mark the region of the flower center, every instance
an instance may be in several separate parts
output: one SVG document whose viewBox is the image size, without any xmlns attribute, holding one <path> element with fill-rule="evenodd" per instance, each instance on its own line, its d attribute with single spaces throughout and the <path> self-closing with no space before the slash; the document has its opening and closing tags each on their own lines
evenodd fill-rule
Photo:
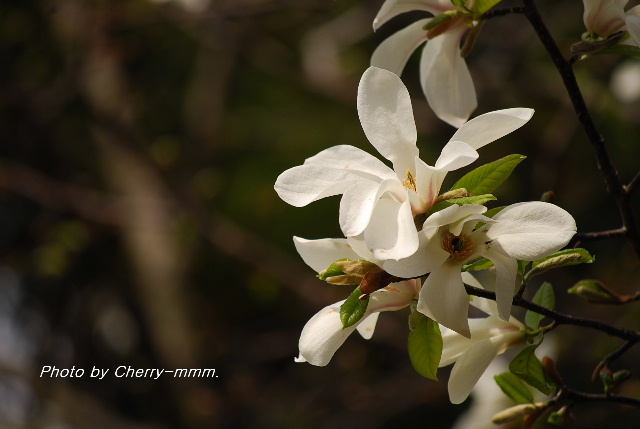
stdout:
<svg viewBox="0 0 640 429">
<path fill-rule="evenodd" d="M 411 172 L 411 171 L 407 170 L 406 177 L 402 182 L 403 186 L 407 189 L 412 189 L 410 190 L 416 191 L 416 182 L 414 177 Z"/>
<path fill-rule="evenodd" d="M 457 261 L 465 261 L 472 255 L 474 247 L 474 243 L 467 235 L 463 234 L 456 236 L 449 232 L 447 232 L 443 235 L 441 243 L 443 250 L 447 251 L 451 256 L 451 258 Z"/>
</svg>

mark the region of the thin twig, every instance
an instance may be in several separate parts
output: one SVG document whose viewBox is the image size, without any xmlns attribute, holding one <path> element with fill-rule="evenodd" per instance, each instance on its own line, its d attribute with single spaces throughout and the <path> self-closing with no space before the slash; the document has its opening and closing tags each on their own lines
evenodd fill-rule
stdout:
<svg viewBox="0 0 640 429">
<path fill-rule="evenodd" d="M 503 16 L 511 14 L 521 14 L 525 11 L 524 7 L 515 6 L 517 7 L 509 7 L 505 8 L 493 9 L 489 11 L 482 15 L 482 19 L 490 19 L 496 17 Z"/>
<path fill-rule="evenodd" d="M 573 237 L 579 241 L 592 240 L 596 240 L 616 238 L 624 238 L 626 235 L 626 228 L 620 228 L 604 231 L 596 232 L 578 233 Z"/>
<path fill-rule="evenodd" d="M 633 211 L 630 203 L 630 199 L 611 159 L 602 136 L 598 131 L 587 107 L 578 84 L 570 62 L 564 57 L 541 17 L 533 0 L 523 0 L 524 14 L 552 59 L 562 79 L 578 119 L 588 138 L 594 150 L 599 168 L 603 176 L 608 192 L 616 198 L 626 237 L 640 260 L 640 236 Z"/>
<path fill-rule="evenodd" d="M 513 301 L 513 305 L 532 311 L 545 316 L 555 321 L 557 325 L 568 325 L 579 326 L 594 329 L 606 333 L 606 334 L 632 342 L 640 342 L 640 332 L 630 330 L 616 327 L 597 320 L 575 317 L 549 309 L 533 303 L 525 299 L 514 297 Z M 466 294 L 477 296 L 488 299 L 495 300 L 496 296 L 494 292 L 489 291 L 471 286 L 465 284 Z"/>
</svg>

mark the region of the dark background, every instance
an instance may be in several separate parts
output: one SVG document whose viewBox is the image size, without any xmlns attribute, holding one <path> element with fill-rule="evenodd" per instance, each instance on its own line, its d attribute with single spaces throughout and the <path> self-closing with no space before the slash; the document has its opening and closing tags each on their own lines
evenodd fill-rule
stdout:
<svg viewBox="0 0 640 429">
<path fill-rule="evenodd" d="M 193 0 L 156 2 L 139 0 L 3 0 L 0 6 L 0 427 L 12 428 L 343 428 L 448 427 L 469 405 L 451 406 L 446 395 L 447 368 L 440 371 L 441 383 L 422 379 L 412 368 L 406 352 L 406 312 L 382 315 L 373 340 L 350 337 L 326 368 L 294 363 L 298 337 L 305 322 L 320 308 L 347 296 L 350 291 L 322 283 L 297 255 L 290 237 L 320 238 L 340 236 L 335 197 L 296 210 L 280 200 L 272 188 L 278 174 L 331 145 L 352 144 L 373 153 L 360 127 L 355 106 L 356 87 L 378 42 L 423 14 L 413 13 L 396 18 L 374 33 L 370 24 L 383 1 L 330 0 Z M 537 112 L 527 126 L 480 150 L 482 163 L 516 152 L 529 157 L 496 193 L 500 204 L 539 199 L 543 191 L 555 190 L 556 203 L 573 214 L 582 233 L 620 227 L 614 199 L 607 194 L 590 147 L 576 119 L 558 75 L 525 19 L 517 14 L 489 21 L 468 61 L 479 95 L 477 114 L 509 107 L 532 107 Z M 611 94 L 609 84 L 622 67 L 638 67 L 638 60 L 600 55 L 576 64 L 578 80 L 625 183 L 638 172 L 640 104 L 629 83 L 626 102 Z M 543 276 L 555 285 L 559 310 L 639 330 L 638 304 L 615 308 L 587 305 L 565 291 L 580 278 L 597 278 L 624 294 L 639 289 L 637 261 L 629 246 L 618 240 L 583 243 L 597 258 L 595 263 Z M 621 342 L 580 328 L 562 327 L 557 330 L 557 364 L 571 386 L 596 393 L 601 388 L 589 381 L 594 366 Z M 433 116 L 421 93 L 415 55 L 403 76 L 413 98 L 422 159 L 432 164 L 454 130 Z M 565 54 L 583 32 L 581 1 L 573 0 L 539 1 L 548 25 Z M 640 415 L 636 410 L 608 404 L 576 406 L 577 427 L 636 427 Z M 116 378 L 112 373 L 121 365 L 137 368 L 215 368 L 217 378 Z M 38 377 L 44 365 L 86 369 L 82 378 Z M 615 367 L 637 369 L 638 349 L 632 349 Z M 640 383 L 635 377 L 620 392 L 640 396 Z M 88 377 L 92 367 L 111 370 L 102 381 Z"/>
</svg>

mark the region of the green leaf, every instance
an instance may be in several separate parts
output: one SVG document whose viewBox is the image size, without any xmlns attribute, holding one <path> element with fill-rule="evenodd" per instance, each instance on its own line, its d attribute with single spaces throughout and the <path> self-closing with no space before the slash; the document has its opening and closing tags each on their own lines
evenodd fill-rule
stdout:
<svg viewBox="0 0 640 429">
<path fill-rule="evenodd" d="M 493 262 L 485 258 L 481 258 L 479 259 L 474 261 L 470 263 L 463 265 L 462 270 L 463 272 L 468 271 L 476 271 L 485 269 L 490 268 L 494 266 Z"/>
<path fill-rule="evenodd" d="M 408 350 L 411 362 L 417 372 L 421 375 L 430 379 L 437 380 L 437 369 L 439 365 L 442 353 L 443 343 L 442 337 L 438 323 L 423 315 L 414 330 L 410 332 L 408 340 Z"/>
<path fill-rule="evenodd" d="M 427 216 L 455 204 L 459 205 L 470 204 L 475 204 L 482 205 L 489 201 L 492 201 L 497 199 L 496 197 L 490 194 L 484 194 L 482 195 L 476 195 L 465 197 L 446 199 L 448 200 L 441 201 L 436 204 L 427 212 Z"/>
<path fill-rule="evenodd" d="M 555 389 L 555 385 L 534 353 L 539 344 L 535 344 L 526 348 L 515 357 L 510 364 L 509 369 L 513 373 L 528 384 L 546 395 L 551 394 Z"/>
<path fill-rule="evenodd" d="M 518 404 L 534 403 L 534 398 L 532 393 L 526 385 L 514 374 L 510 372 L 505 373 L 494 376 L 496 382 L 503 392 L 510 398 Z"/>
<path fill-rule="evenodd" d="M 640 49 L 638 46 L 622 44 L 618 44 L 598 51 L 597 50 L 596 54 L 609 54 L 631 56 L 640 56 Z"/>
<path fill-rule="evenodd" d="M 358 322 L 365 314 L 369 301 L 368 297 L 365 299 L 359 299 L 363 294 L 358 285 L 355 289 L 341 306 L 340 309 L 340 318 L 343 325 L 343 329 L 347 328 Z"/>
<path fill-rule="evenodd" d="M 459 180 L 453 185 L 452 189 L 465 188 L 467 192 L 473 195 L 488 194 L 492 192 L 507 179 L 518 164 L 523 161 L 526 157 L 522 155 L 513 154 L 479 167 L 468 173 Z"/>
<path fill-rule="evenodd" d="M 578 282 L 568 290 L 568 293 L 577 295 L 585 299 L 590 302 L 609 304 L 619 304 L 624 302 L 623 298 L 615 292 L 611 290 L 603 283 L 597 280 L 589 279 L 585 279 Z"/>
<path fill-rule="evenodd" d="M 502 1 L 503 0 L 476 0 L 476 9 L 475 11 L 478 16 L 482 15 L 488 11 L 496 5 Z"/>
<path fill-rule="evenodd" d="M 460 8 L 466 9 L 466 0 L 451 0 L 451 3 L 455 6 L 459 7 Z"/>
<path fill-rule="evenodd" d="M 595 261 L 595 257 L 589 254 L 589 252 L 581 248 L 575 248 L 573 249 L 567 249 L 556 252 L 546 257 L 533 261 L 532 267 L 525 277 L 525 281 L 527 281 L 533 277 L 549 270 L 562 267 L 586 263 L 591 263 Z"/>
<path fill-rule="evenodd" d="M 552 285 L 548 282 L 544 282 L 533 297 L 532 302 L 548 309 L 554 310 L 555 306 L 555 296 Z M 534 330 L 538 329 L 544 316 L 529 309 L 525 316 L 525 322 L 527 326 Z"/>
</svg>

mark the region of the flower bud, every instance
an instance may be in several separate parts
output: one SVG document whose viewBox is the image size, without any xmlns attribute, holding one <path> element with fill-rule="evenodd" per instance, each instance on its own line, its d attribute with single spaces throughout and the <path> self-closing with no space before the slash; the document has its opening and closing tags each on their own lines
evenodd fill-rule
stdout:
<svg viewBox="0 0 640 429">
<path fill-rule="evenodd" d="M 577 295 L 585 299 L 590 302 L 609 304 L 618 304 L 622 303 L 621 297 L 607 287 L 601 282 L 597 280 L 583 280 L 577 283 L 568 290 L 569 293 Z"/>
<path fill-rule="evenodd" d="M 511 422 L 517 420 L 518 418 L 532 414 L 537 411 L 548 407 L 548 402 L 537 402 L 539 403 L 523 404 L 517 405 L 506 409 L 494 415 L 491 421 L 496 424 L 501 424 Z"/>
</svg>

